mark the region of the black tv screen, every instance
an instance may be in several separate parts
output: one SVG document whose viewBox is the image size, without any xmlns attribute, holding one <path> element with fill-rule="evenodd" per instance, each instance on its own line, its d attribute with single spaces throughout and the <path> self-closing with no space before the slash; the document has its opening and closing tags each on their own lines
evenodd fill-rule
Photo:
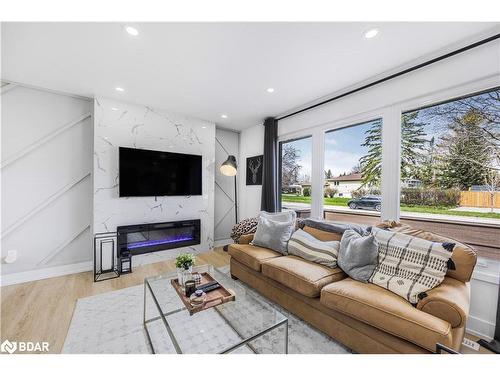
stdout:
<svg viewBox="0 0 500 375">
<path fill-rule="evenodd" d="M 202 157 L 198 155 L 176 153 L 119 147 L 119 197 L 144 196 L 177 196 L 198 195 L 202 195 Z"/>
</svg>

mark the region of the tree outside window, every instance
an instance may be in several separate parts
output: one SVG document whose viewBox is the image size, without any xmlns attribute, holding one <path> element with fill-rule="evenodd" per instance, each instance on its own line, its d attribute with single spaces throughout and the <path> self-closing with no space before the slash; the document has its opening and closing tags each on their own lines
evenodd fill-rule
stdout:
<svg viewBox="0 0 500 375">
<path fill-rule="evenodd" d="M 401 174 L 401 214 L 410 213 L 419 216 L 439 216 L 446 219 L 493 222 L 500 221 L 500 145 L 500 90 L 491 91 L 404 113 L 402 117 Z M 413 135 L 407 138 L 407 133 Z"/>
<path fill-rule="evenodd" d="M 311 168 L 312 138 L 309 137 L 281 143 L 281 195 L 283 208 L 304 209 L 310 209 L 311 203 L 311 194 L 312 190 L 311 181 Z"/>
</svg>

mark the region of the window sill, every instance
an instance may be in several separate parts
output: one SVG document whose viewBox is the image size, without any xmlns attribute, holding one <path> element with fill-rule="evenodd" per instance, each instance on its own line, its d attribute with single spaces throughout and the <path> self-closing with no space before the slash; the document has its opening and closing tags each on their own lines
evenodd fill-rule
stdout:
<svg viewBox="0 0 500 375">
<path fill-rule="evenodd" d="M 448 237 L 469 245 L 475 249 L 479 256 L 492 259 L 500 260 L 500 225 L 491 223 L 487 223 L 473 222 L 469 220 L 462 221 L 439 218 L 422 217 L 422 216 L 407 214 L 409 215 L 402 214 L 400 220 L 403 224 L 407 224 L 414 228 L 436 233 L 445 237 Z M 378 213 L 366 211 L 350 211 L 343 209 L 324 208 L 324 219 L 345 222 L 352 222 L 364 225 L 374 225 L 381 221 Z"/>
<path fill-rule="evenodd" d="M 473 220 L 469 217 L 454 216 L 448 215 L 444 215 L 436 214 L 430 215 L 410 213 L 406 213 L 403 211 L 400 215 L 400 219 L 419 220 L 424 221 L 441 223 L 445 223 L 468 226 L 482 226 L 496 228 L 500 229 L 500 223 L 498 220 L 485 218 L 474 218 Z"/>
</svg>

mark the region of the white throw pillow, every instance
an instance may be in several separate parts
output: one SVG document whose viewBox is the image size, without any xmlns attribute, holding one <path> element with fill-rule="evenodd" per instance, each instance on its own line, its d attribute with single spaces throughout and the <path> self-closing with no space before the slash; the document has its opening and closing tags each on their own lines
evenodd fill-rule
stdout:
<svg viewBox="0 0 500 375">
<path fill-rule="evenodd" d="M 395 232 L 393 232 L 373 227 L 372 232 L 377 242 L 378 250 L 378 263 L 369 281 L 395 293 L 406 299 L 413 304 L 418 303 L 419 299 L 424 298 L 425 292 L 441 284 L 448 269 L 448 262 L 451 257 L 455 244 L 449 243 L 432 242 L 424 239 Z"/>
<path fill-rule="evenodd" d="M 340 243 L 339 241 L 321 241 L 301 229 L 299 229 L 292 234 L 287 247 L 289 255 L 294 255 L 307 260 L 313 262 L 332 268 L 337 267 L 337 259 Z"/>
</svg>

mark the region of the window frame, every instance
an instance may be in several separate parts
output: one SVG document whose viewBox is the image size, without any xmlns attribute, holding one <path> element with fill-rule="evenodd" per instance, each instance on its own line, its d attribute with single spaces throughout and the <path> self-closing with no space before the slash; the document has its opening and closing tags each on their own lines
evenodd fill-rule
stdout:
<svg viewBox="0 0 500 375">
<path fill-rule="evenodd" d="M 310 138 L 312 139 L 312 135 L 305 135 L 296 137 L 286 138 L 286 140 L 281 140 L 278 137 L 278 179 L 277 177 L 278 185 L 278 212 L 282 211 L 282 199 L 281 201 L 282 195 L 282 150 L 283 144 Z M 312 180 L 311 182 L 311 192 L 312 190 Z M 311 168 L 312 170 L 312 165 Z M 312 206 L 312 201 L 311 204 Z"/>
<path fill-rule="evenodd" d="M 416 98 L 399 103 L 397 107 L 400 114 L 400 124 L 399 135 L 401 132 L 401 118 L 403 114 L 432 107 L 471 97 L 483 94 L 491 91 L 500 90 L 498 79 L 494 80 L 488 79 L 472 82 L 471 83 L 440 91 Z M 431 215 L 421 217 L 415 216 L 410 212 L 403 213 L 399 212 L 397 220 L 404 219 L 439 220 Z M 464 217 L 460 220 L 446 219 L 438 219 L 441 221 L 452 224 L 457 223 L 467 225 L 479 225 L 483 224 Z M 400 191 L 398 197 L 398 211 L 400 211 Z M 399 161 L 401 157 L 401 144 L 399 144 Z M 401 179 L 399 179 L 399 191 L 401 188 Z"/>
<path fill-rule="evenodd" d="M 356 113 L 331 121 L 318 124 L 311 127 L 287 133 L 280 128 L 279 143 L 312 136 L 313 142 L 311 184 L 320 186 L 324 185 L 324 139 L 326 132 L 340 129 L 372 120 L 381 117 L 383 122 L 382 129 L 382 181 L 381 185 L 382 201 L 381 220 L 400 220 L 400 218 L 415 218 L 410 215 L 400 215 L 400 191 L 401 187 L 400 170 L 401 146 L 401 117 L 403 113 L 417 109 L 444 103 L 479 93 L 493 90 L 499 87 L 499 80 L 497 75 L 489 75 L 471 82 L 429 92 L 412 98 L 394 102 L 369 111 Z M 311 218 L 323 218 L 323 199 L 321 189 L 312 189 L 312 195 Z M 280 185 L 281 188 L 281 169 L 279 173 Z M 280 152 L 280 169 L 281 167 L 281 150 Z M 468 222 L 473 226 L 477 223 Z M 448 221 L 453 224 L 458 221 Z M 460 222 L 460 224 L 466 224 L 467 222 Z"/>
<path fill-rule="evenodd" d="M 361 118 L 371 117 L 367 120 L 359 121 L 355 123 L 351 123 L 348 125 L 344 125 L 350 118 L 342 122 L 337 123 L 337 127 L 324 130 L 323 135 L 323 144 L 325 144 L 327 134 L 361 125 L 378 120 L 382 120 L 382 154 L 384 149 L 384 119 L 382 113 L 380 116 L 370 117 L 374 112 L 364 113 Z M 373 215 L 382 217 L 384 209 L 383 203 L 382 204 L 382 208 L 380 212 L 369 212 Z M 382 197 L 382 201 L 384 201 L 383 196 L 383 187 L 382 174 L 381 177 L 381 184 L 380 188 Z M 383 173 L 384 167 L 384 162 L 382 158 L 381 173 Z M 323 152 L 323 162 L 325 158 L 325 152 Z M 322 205 L 322 211 L 324 211 L 324 202 Z M 337 186 L 340 184 L 337 182 Z M 329 210 L 334 210 L 333 208 Z M 324 178 L 323 183 L 324 185 Z"/>
</svg>

